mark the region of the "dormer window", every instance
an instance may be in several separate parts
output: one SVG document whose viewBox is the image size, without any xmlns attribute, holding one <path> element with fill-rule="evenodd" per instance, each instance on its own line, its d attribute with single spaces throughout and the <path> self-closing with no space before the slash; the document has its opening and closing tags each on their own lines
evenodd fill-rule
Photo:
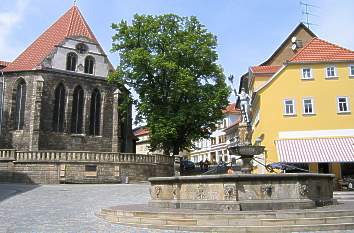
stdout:
<svg viewBox="0 0 354 233">
<path fill-rule="evenodd" d="M 87 45 L 83 44 L 84 43 L 80 43 L 76 45 L 76 48 L 77 52 L 81 54 L 85 54 L 88 50 L 88 49 Z"/>
<path fill-rule="evenodd" d="M 94 67 L 95 61 L 95 59 L 91 56 L 87 56 L 85 59 L 85 67 L 84 72 L 88 74 L 93 74 Z"/>
<path fill-rule="evenodd" d="M 71 52 L 67 54 L 66 69 L 67 70 L 71 71 L 75 71 L 76 70 L 77 56 L 75 53 Z"/>
</svg>

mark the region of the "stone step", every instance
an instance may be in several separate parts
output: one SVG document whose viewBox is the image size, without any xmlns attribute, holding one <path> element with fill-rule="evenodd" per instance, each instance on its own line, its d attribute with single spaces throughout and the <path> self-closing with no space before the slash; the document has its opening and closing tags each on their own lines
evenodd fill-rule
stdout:
<svg viewBox="0 0 354 233">
<path fill-rule="evenodd" d="M 182 231 L 203 232 L 238 232 L 242 233 L 259 232 L 286 232 L 321 231 L 344 230 L 354 230 L 354 222 L 345 222 L 338 224 L 317 224 L 317 223 L 302 225 L 298 224 L 290 225 L 292 224 L 276 226 L 272 225 L 259 226 L 249 225 L 234 225 L 231 226 L 227 225 L 218 225 L 208 226 L 190 225 L 189 219 L 184 219 L 185 222 L 181 221 L 174 222 L 170 222 L 167 224 L 159 224 L 159 222 L 130 223 L 122 222 L 116 222 L 114 218 L 105 218 L 105 216 L 99 215 L 108 221 L 114 223 L 122 224 L 124 225 L 145 228 L 159 229 L 178 230 Z"/>
<path fill-rule="evenodd" d="M 280 211 L 249 212 L 246 213 L 242 212 L 225 213 L 215 212 L 210 213 L 204 212 L 191 212 L 189 211 L 185 213 L 182 212 L 170 211 L 153 212 L 149 211 L 131 211 L 108 209 L 101 209 L 101 214 L 108 214 L 118 216 L 134 217 L 155 218 L 164 218 L 191 219 L 202 219 L 211 220 L 216 218 L 219 219 L 279 219 L 314 218 L 333 217 L 350 216 L 354 216 L 354 210 L 342 210 L 320 211 L 294 211 L 290 212 Z"/>
<path fill-rule="evenodd" d="M 272 226 L 295 225 L 302 225 L 325 224 L 337 224 L 354 222 L 354 216 L 327 217 L 319 218 L 304 218 L 262 219 L 246 219 L 224 218 L 219 218 L 215 217 L 211 218 L 179 218 L 170 216 L 152 217 L 121 216 L 112 215 L 106 214 L 101 214 L 101 217 L 116 223 L 136 223 L 138 224 L 153 223 L 157 225 L 173 225 L 173 223 L 178 224 L 191 226 L 210 226 L 217 225 L 234 226 L 238 225 L 257 226 Z"/>
<path fill-rule="evenodd" d="M 298 232 L 344 230 L 354 230 L 354 208 L 347 204 L 316 209 L 296 210 L 253 211 L 241 211 L 225 212 L 198 210 L 182 209 L 157 208 L 146 205 L 134 205 L 118 206 L 110 208 L 102 209 L 98 216 L 112 223 L 120 224 L 138 227 L 175 230 L 202 232 L 292 232 L 296 231 Z"/>
</svg>

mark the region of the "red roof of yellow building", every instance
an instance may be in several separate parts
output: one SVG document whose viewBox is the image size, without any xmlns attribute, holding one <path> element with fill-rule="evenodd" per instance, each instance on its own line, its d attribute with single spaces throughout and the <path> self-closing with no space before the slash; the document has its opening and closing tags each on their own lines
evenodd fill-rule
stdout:
<svg viewBox="0 0 354 233">
<path fill-rule="evenodd" d="M 305 63 L 310 62 L 308 63 L 319 62 L 327 62 L 350 61 L 354 61 L 354 51 L 336 45 L 315 37 L 305 45 L 295 56 L 290 59 L 289 63 Z"/>
<path fill-rule="evenodd" d="M 73 6 L 51 26 L 42 34 L 21 54 L 10 64 L 4 69 L 5 72 L 10 71 L 17 71 L 32 70 L 36 68 L 51 52 L 56 46 L 63 42 L 65 38 L 70 37 L 75 37 L 84 36 L 96 43 L 98 43 L 94 35 L 77 7 L 78 6 Z"/>
<path fill-rule="evenodd" d="M 250 68 L 251 72 L 257 74 L 273 74 L 277 72 L 281 67 L 282 66 L 254 66 Z"/>
</svg>

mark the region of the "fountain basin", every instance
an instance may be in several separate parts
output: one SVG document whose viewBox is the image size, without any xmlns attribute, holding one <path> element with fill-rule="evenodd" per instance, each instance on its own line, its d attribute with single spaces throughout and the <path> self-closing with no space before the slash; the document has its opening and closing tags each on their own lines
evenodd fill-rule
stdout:
<svg viewBox="0 0 354 233">
<path fill-rule="evenodd" d="M 245 157 L 249 156 L 250 157 L 254 157 L 254 155 L 262 154 L 264 151 L 264 146 L 245 145 L 236 145 L 230 144 L 232 145 L 228 146 L 228 149 L 231 155 L 240 155 Z"/>
<path fill-rule="evenodd" d="M 156 177 L 148 179 L 151 184 L 150 191 L 151 199 L 149 202 L 149 206 L 172 208 L 182 208 L 191 209 L 227 211 L 244 210 L 265 210 L 288 209 L 305 209 L 333 203 L 333 180 L 335 176 L 331 174 L 298 173 L 294 174 L 266 174 L 262 175 L 246 174 L 220 175 L 186 176 L 164 177 Z"/>
</svg>

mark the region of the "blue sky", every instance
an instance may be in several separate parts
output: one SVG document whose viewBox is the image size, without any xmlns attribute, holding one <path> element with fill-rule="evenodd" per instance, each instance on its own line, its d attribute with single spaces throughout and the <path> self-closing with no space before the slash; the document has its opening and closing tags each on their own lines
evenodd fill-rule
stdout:
<svg viewBox="0 0 354 233">
<path fill-rule="evenodd" d="M 130 21 L 134 14 L 154 14 L 175 13 L 182 16 L 196 16 L 206 26 L 208 30 L 216 35 L 218 39 L 219 62 L 224 69 L 226 75 L 234 74 L 236 78 L 246 72 L 249 66 L 256 65 L 267 59 L 303 18 L 301 12 L 300 0 L 275 0 L 271 1 L 257 0 L 252 1 L 226 0 L 108 0 L 101 1 L 95 0 L 78 0 L 77 4 L 85 18 L 114 65 L 118 64 L 118 56 L 109 52 L 111 45 L 111 38 L 114 32 L 110 28 L 111 22 L 118 22 L 123 19 Z M 1 0 L 0 9 L 0 60 L 6 60 L 11 61 L 57 19 L 73 5 L 73 0 Z M 354 16 L 353 12 L 354 6 L 354 0 L 308 0 L 307 3 L 316 5 L 320 8 L 312 8 L 311 13 L 318 15 L 310 17 L 312 23 L 319 24 L 310 28 L 321 38 L 348 48 L 354 51 L 354 32 L 353 28 Z"/>
</svg>

